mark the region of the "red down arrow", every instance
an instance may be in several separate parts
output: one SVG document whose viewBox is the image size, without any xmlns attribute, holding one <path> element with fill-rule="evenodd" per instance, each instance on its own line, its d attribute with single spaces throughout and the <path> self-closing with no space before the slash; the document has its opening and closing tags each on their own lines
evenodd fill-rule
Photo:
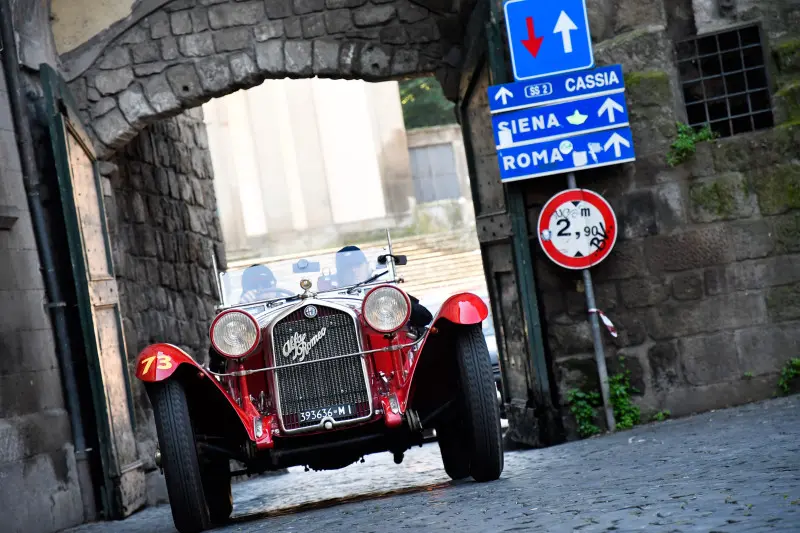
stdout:
<svg viewBox="0 0 800 533">
<path fill-rule="evenodd" d="M 528 38 L 521 41 L 522 43 L 534 58 L 536 58 L 543 42 L 544 36 L 536 37 L 534 27 L 534 19 L 531 17 L 527 17 L 526 21 L 528 33 Z"/>
</svg>

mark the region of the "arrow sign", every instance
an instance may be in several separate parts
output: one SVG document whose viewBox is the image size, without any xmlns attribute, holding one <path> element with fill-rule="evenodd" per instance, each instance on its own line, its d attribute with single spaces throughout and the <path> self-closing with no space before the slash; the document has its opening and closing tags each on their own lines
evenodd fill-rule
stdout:
<svg viewBox="0 0 800 533">
<path fill-rule="evenodd" d="M 513 93 L 505 87 L 501 87 L 496 94 L 494 98 L 496 100 L 502 100 L 502 105 L 507 105 L 507 98 L 513 98 Z"/>
<path fill-rule="evenodd" d="M 528 33 L 528 38 L 522 41 L 522 43 L 531 55 L 536 59 L 545 36 L 535 37 L 534 20 L 532 17 L 527 17 L 526 22 Z"/>
<path fill-rule="evenodd" d="M 630 143 L 626 139 L 615 132 L 604 145 L 604 151 L 608 151 L 612 146 L 614 147 L 615 157 L 617 158 L 621 157 L 621 151 L 620 144 L 630 149 Z"/>
<path fill-rule="evenodd" d="M 610 123 L 615 123 L 615 111 L 620 112 L 620 113 L 624 112 L 624 108 L 619 104 L 612 99 L 608 97 L 598 112 L 598 117 L 601 117 L 604 113 L 608 113 L 608 118 Z"/>
<path fill-rule="evenodd" d="M 573 52 L 572 40 L 570 32 L 578 30 L 577 26 L 575 24 L 565 11 L 561 11 L 561 13 L 556 24 L 553 32 L 554 34 L 561 33 L 562 36 L 564 52 L 568 54 Z"/>
</svg>

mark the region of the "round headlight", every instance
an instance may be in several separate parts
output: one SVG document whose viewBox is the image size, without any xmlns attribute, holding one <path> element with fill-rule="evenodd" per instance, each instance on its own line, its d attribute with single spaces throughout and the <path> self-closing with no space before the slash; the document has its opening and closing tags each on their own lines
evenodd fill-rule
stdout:
<svg viewBox="0 0 800 533">
<path fill-rule="evenodd" d="M 388 333 L 396 331 L 404 325 L 410 316 L 410 301 L 406 294 L 399 289 L 391 286 L 380 286 L 369 292 L 366 297 L 363 304 L 363 315 L 368 325 L 375 330 L 382 333 Z"/>
<path fill-rule="evenodd" d="M 226 357 L 233 358 L 239 358 L 249 355 L 257 345 L 260 340 L 260 329 L 255 319 L 248 313 L 236 310 L 221 313 L 213 322 L 211 328 L 211 342 L 217 352 Z"/>
</svg>

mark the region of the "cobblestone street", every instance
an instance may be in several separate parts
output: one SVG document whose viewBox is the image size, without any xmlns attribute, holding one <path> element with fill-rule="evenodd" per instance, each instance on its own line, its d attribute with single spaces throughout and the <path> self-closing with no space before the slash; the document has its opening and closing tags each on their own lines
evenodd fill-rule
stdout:
<svg viewBox="0 0 800 533">
<path fill-rule="evenodd" d="M 394 465 L 389 454 L 366 457 L 366 462 L 335 472 L 303 472 L 303 468 L 291 468 L 289 474 L 257 478 L 234 485 L 234 522 L 216 532 L 314 532 L 457 531 L 461 533 L 497 531 L 628 531 L 669 532 L 688 531 L 719 532 L 800 531 L 800 395 L 637 428 L 633 430 L 541 450 L 507 453 L 505 471 L 499 482 L 484 484 L 469 482 L 450 484 L 441 466 L 437 444 L 433 443 L 409 452 L 403 465 Z M 174 531 L 168 505 L 144 510 L 122 522 L 89 524 L 69 531 L 73 533 L 165 533 Z"/>
</svg>

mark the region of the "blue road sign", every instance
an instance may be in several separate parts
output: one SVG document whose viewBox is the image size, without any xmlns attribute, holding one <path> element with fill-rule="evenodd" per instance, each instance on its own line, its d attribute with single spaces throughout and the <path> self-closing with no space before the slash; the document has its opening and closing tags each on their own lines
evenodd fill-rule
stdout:
<svg viewBox="0 0 800 533">
<path fill-rule="evenodd" d="M 585 0 L 509 0 L 504 6 L 506 23 L 514 76 L 519 81 L 592 68 L 594 63 L 592 46 Z"/>
<path fill-rule="evenodd" d="M 493 129 L 497 150 L 519 146 L 572 137 L 579 134 L 600 131 L 628 125 L 628 115 L 624 92 L 605 96 L 593 97 L 560 104 L 526 108 L 511 112 L 497 114 L 492 117 Z"/>
<path fill-rule="evenodd" d="M 530 82 L 519 82 L 490 86 L 488 92 L 490 111 L 496 113 L 535 106 L 564 102 L 588 97 L 619 93 L 624 91 L 624 83 L 622 66 L 620 64 L 602 67 L 588 71 L 555 76 Z"/>
<path fill-rule="evenodd" d="M 630 127 L 616 129 L 585 134 L 567 139 L 555 140 L 498 150 L 501 181 L 507 182 L 618 164 L 636 160 Z"/>
</svg>

